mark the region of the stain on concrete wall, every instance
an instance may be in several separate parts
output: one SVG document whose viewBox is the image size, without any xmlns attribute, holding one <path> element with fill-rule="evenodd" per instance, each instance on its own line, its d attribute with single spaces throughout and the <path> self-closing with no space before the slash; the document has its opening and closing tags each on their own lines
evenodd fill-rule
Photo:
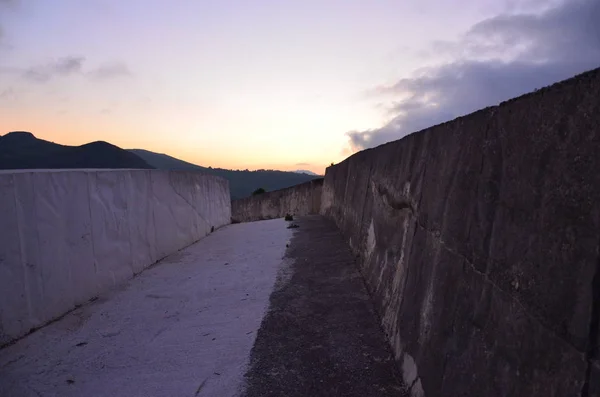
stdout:
<svg viewBox="0 0 600 397">
<path fill-rule="evenodd" d="M 287 213 L 300 216 L 300 215 L 317 214 L 320 212 L 323 179 L 316 179 L 311 181 L 284 189 L 265 193 L 245 198 L 232 201 L 232 220 L 235 222 L 246 222 L 284 217 Z"/>
<path fill-rule="evenodd" d="M 229 223 L 231 214 L 228 182 L 224 179 L 192 172 L 144 170 L 92 171 L 77 170 L 49 171 L 0 172 L 0 346 L 9 342 L 58 317 L 100 293 L 129 279 L 150 265 L 209 234 L 211 230 Z"/>
<path fill-rule="evenodd" d="M 334 219 L 361 263 L 362 271 L 380 313 L 384 327 L 413 396 L 600 396 L 599 370 L 600 264 L 600 68 L 538 91 L 425 130 L 387 144 L 355 154 L 343 162 L 326 170 L 321 213 Z"/>
</svg>

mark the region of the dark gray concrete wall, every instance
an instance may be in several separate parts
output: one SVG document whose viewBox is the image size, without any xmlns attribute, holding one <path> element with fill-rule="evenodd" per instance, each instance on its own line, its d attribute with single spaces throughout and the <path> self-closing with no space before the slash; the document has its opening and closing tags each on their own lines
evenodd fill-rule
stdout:
<svg viewBox="0 0 600 397">
<path fill-rule="evenodd" d="M 383 325 L 401 367 L 402 376 L 414 396 L 600 396 L 598 351 L 600 304 L 600 68 L 547 88 L 354 155 L 343 162 L 327 169 L 323 188 L 321 212 L 335 220 L 361 264 L 362 271 L 382 319 Z"/>
<path fill-rule="evenodd" d="M 232 201 L 232 221 L 237 222 L 246 222 L 284 217 L 288 213 L 299 216 L 303 215 L 318 214 L 320 211 L 321 195 L 323 179 L 321 178 L 287 188 L 241 199 Z"/>
</svg>

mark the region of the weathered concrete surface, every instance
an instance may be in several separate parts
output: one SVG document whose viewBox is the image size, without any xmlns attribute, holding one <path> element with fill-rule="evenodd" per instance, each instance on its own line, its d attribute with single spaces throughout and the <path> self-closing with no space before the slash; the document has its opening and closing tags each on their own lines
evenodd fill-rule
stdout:
<svg viewBox="0 0 600 397">
<path fill-rule="evenodd" d="M 207 235 L 211 231 L 230 222 L 230 206 L 228 182 L 224 179 L 191 172 L 128 170 L 97 171 L 89 170 L 73 170 L 29 171 L 23 172 L 0 172 L 0 346 L 17 338 L 59 316 L 109 288 L 130 278 L 153 263 Z"/>
<path fill-rule="evenodd" d="M 319 214 L 320 208 L 323 179 L 316 179 L 311 181 L 288 188 L 232 201 L 232 220 L 235 222 L 245 222 L 284 217 L 287 213 L 298 216 L 314 214 Z"/>
<path fill-rule="evenodd" d="M 268 312 L 262 323 L 253 349 L 250 368 L 247 374 L 247 388 L 244 395 L 249 397 L 280 396 L 342 396 L 346 397 L 391 396 L 402 396 L 407 395 L 400 381 L 400 370 L 396 367 L 390 347 L 380 326 L 374 309 L 350 251 L 332 222 L 317 215 L 300 219 L 286 256 L 290 261 L 290 267 L 281 269 L 275 289 L 271 296 Z"/>
<path fill-rule="evenodd" d="M 283 258 L 291 232 L 282 220 L 268 221 L 228 226 L 162 261 L 133 279 L 123 289 L 102 295 L 98 300 L 31 334 L 0 351 L 0 396 L 5 397 L 165 397 L 170 396 L 195 397 L 232 397 L 242 390 L 244 374 L 251 350 L 279 270 L 286 262 Z"/>
<path fill-rule="evenodd" d="M 334 219 L 362 263 L 362 271 L 372 293 L 406 381 L 417 379 L 423 391 L 413 387 L 413 395 L 442 396 L 599 396 L 598 371 L 598 351 L 600 300 L 599 246 L 600 233 L 600 70 L 595 70 L 553 86 L 357 154 L 326 171 L 321 212 Z"/>
</svg>

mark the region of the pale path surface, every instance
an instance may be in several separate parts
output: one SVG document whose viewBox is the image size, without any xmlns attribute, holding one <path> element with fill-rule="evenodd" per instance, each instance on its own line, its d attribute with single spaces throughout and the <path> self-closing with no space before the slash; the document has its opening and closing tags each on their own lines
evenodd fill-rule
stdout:
<svg viewBox="0 0 600 397">
<path fill-rule="evenodd" d="M 0 351 L 0 397 L 78 396 L 101 397 L 156 397 L 233 396 L 240 392 L 250 353 L 279 270 L 285 272 L 286 264 L 283 258 L 287 242 L 292 234 L 282 219 L 227 226 L 147 270 L 120 289 L 110 293 Z"/>
</svg>

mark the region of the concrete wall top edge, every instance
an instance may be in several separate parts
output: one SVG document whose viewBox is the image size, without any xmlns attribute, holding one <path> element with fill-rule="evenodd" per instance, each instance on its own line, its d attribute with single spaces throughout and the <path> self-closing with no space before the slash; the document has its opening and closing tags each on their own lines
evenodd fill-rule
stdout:
<svg viewBox="0 0 600 397">
<path fill-rule="evenodd" d="M 564 86 L 573 84 L 577 82 L 582 82 L 591 79 L 600 74 L 600 67 L 590 70 L 574 76 L 568 79 L 557 82 L 550 85 L 524 94 L 501 102 L 497 105 L 493 105 L 486 107 L 480 109 L 465 115 L 459 116 L 447 121 L 437 124 L 431 126 L 421 130 L 413 132 L 398 139 L 384 143 L 372 148 L 367 148 L 353 154 L 339 163 L 332 166 L 326 167 L 326 174 L 328 169 L 344 163 L 361 154 L 363 155 L 369 151 L 389 145 L 396 144 L 414 139 L 416 135 L 420 135 L 430 133 L 450 124 L 463 120 L 467 120 L 480 115 L 482 113 L 493 111 L 495 109 L 502 108 L 508 105 L 512 105 L 516 102 L 526 100 L 536 96 L 542 96 L 563 88 Z"/>
<path fill-rule="evenodd" d="M 308 188 L 315 185 L 323 185 L 324 181 L 324 177 L 319 178 L 309 181 L 305 182 L 285 188 L 280 189 L 266 192 L 258 196 L 250 196 L 234 200 L 231 201 L 235 202 L 241 202 L 261 198 L 267 197 L 274 194 L 282 194 L 304 188 L 304 187 Z"/>
<path fill-rule="evenodd" d="M 38 173 L 55 173 L 78 172 L 91 173 L 114 172 L 141 172 L 164 173 L 189 174 L 205 176 L 228 182 L 225 178 L 200 171 L 188 170 L 173 170 L 151 169 L 130 169 L 126 168 L 118 169 L 108 169 L 96 168 L 92 169 L 84 168 L 74 168 L 72 169 L 14 169 L 0 170 L 0 174 L 15 174 Z"/>
<path fill-rule="evenodd" d="M 103 172 L 132 171 L 160 171 L 162 170 L 144 169 L 136 169 L 122 168 L 118 169 L 98 168 L 69 168 L 67 169 L 12 169 L 0 170 L 0 173 L 6 174 L 11 173 L 23 173 L 44 172 L 48 173 L 65 172 Z"/>
</svg>

